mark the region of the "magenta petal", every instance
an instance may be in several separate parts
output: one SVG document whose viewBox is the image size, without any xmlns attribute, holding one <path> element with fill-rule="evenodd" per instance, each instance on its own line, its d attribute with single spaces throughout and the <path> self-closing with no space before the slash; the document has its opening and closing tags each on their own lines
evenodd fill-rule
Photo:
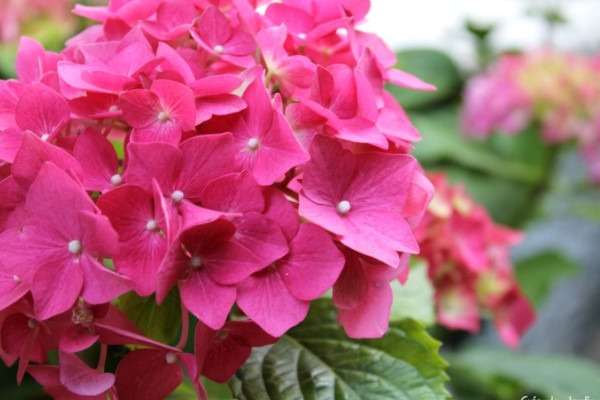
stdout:
<svg viewBox="0 0 600 400">
<path fill-rule="evenodd" d="M 78 218 L 83 233 L 79 237 L 84 249 L 85 253 L 99 258 L 104 256 L 111 257 L 117 253 L 118 245 L 118 234 L 113 228 L 109 220 L 106 216 L 91 212 L 86 210 L 79 213 Z"/>
<path fill-rule="evenodd" d="M 163 400 L 173 391 L 179 386 L 183 379 L 181 367 L 177 363 L 167 364 L 167 352 L 160 350 L 145 349 L 134 351 L 129 353 L 122 359 L 117 368 L 116 375 L 116 386 L 120 398 L 131 400 Z"/>
<path fill-rule="evenodd" d="M 98 340 L 99 336 L 91 333 L 87 328 L 72 325 L 67 330 L 62 332 L 59 342 L 59 349 L 64 352 L 75 353 L 82 351 L 89 348 Z"/>
<path fill-rule="evenodd" d="M 153 293 L 156 287 L 155 277 L 161 262 L 167 250 L 167 240 L 165 236 L 168 231 L 166 217 L 160 207 L 155 207 L 154 198 L 150 193 L 136 186 L 125 185 L 111 191 L 102 196 L 98 201 L 98 207 L 109 217 L 121 240 L 119 253 L 115 258 L 115 264 L 119 273 L 123 274 L 132 280 L 133 287 L 140 296 L 147 296 Z M 147 230 L 147 224 L 151 221 L 155 221 L 157 227 L 153 230 Z"/>
<path fill-rule="evenodd" d="M 16 108 L 16 121 L 19 127 L 24 130 L 29 130 L 42 138 L 44 134 L 48 137 L 54 136 L 69 118 L 70 112 L 68 104 L 64 98 L 59 94 L 45 85 L 39 84 L 33 84 L 27 87 Z"/>
<path fill-rule="evenodd" d="M 155 123 L 158 119 L 158 114 L 160 111 L 160 102 L 158 96 L 149 90 L 143 89 L 137 89 L 126 92 L 120 96 L 119 103 L 119 107 L 122 111 L 124 120 L 134 128 L 145 128 Z"/>
<path fill-rule="evenodd" d="M 64 312 L 70 309 L 76 301 L 80 294 L 83 284 L 83 274 L 78 264 L 75 259 L 64 259 L 62 263 L 55 263 L 38 266 L 39 268 L 33 279 L 32 292 L 36 318 L 40 320 L 45 320 Z"/>
<path fill-rule="evenodd" d="M 102 265 L 97 261 L 88 257 L 82 257 L 80 261 L 80 265 L 83 272 L 83 276 L 84 280 L 82 296 L 89 304 L 101 304 L 110 302 L 131 289 L 131 284 L 126 278 L 110 270 Z"/>
<path fill-rule="evenodd" d="M 254 261 L 256 263 L 254 273 L 278 260 L 287 254 L 289 250 L 287 242 L 278 224 L 262 215 L 257 213 L 248 213 L 235 222 L 237 230 L 235 237 L 235 242 L 240 245 L 253 255 Z"/>
<path fill-rule="evenodd" d="M 177 181 L 180 191 L 182 188 L 187 198 L 193 201 L 201 196 L 202 191 L 207 184 L 214 179 L 229 173 L 239 172 L 239 169 L 235 167 L 234 156 L 235 148 L 231 133 L 220 134 L 204 135 L 194 137 L 185 141 L 181 145 L 181 151 L 183 155 L 183 161 L 181 171 Z M 214 154 L 219 154 L 219 157 L 214 157 Z"/>
<path fill-rule="evenodd" d="M 86 189 L 92 191 L 103 191 L 112 187 L 111 181 L 111 177 L 117 173 L 118 163 L 117 156 L 111 143 L 100 133 L 91 129 L 89 129 L 80 135 L 73 150 L 74 157 L 80 162 L 83 172 L 83 183 Z"/>
<path fill-rule="evenodd" d="M 204 189 L 200 201 L 204 207 L 230 213 L 257 212 L 261 212 L 264 208 L 264 198 L 261 189 L 256 183 L 252 177 L 244 173 L 239 174 L 229 174 L 211 181 Z"/>
<path fill-rule="evenodd" d="M 208 97 L 204 97 L 196 101 L 196 123 L 201 123 L 209 120 L 212 116 L 217 115 L 221 116 L 233 114 L 244 110 L 247 106 L 244 100 L 234 95 L 228 94 L 224 94 L 222 95 L 217 95 Z"/>
<path fill-rule="evenodd" d="M 10 163 L 13 163 L 23 141 L 23 134 L 20 130 L 16 129 L 7 129 L 7 130 L 0 132 L 0 162 L 3 161 Z"/>
<path fill-rule="evenodd" d="M 175 179 L 181 167 L 182 161 L 182 153 L 178 148 L 172 145 L 164 143 L 131 143 L 128 147 L 128 156 L 129 162 L 124 175 L 124 179 L 128 183 L 140 186 L 149 191 L 152 190 L 152 182 L 155 178 L 165 195 L 169 196 L 175 188 L 173 187 Z"/>
<path fill-rule="evenodd" d="M 25 187 L 30 185 L 38 173 L 44 162 L 51 162 L 64 171 L 72 171 L 76 176 L 81 176 L 81 167 L 76 159 L 67 152 L 61 148 L 41 140 L 31 133 L 25 133 L 22 145 L 15 157 L 11 171 L 15 180 Z"/>
<path fill-rule="evenodd" d="M 29 283 L 24 281 L 22 277 L 4 269 L 0 263 L 0 310 L 4 310 L 22 298 L 30 289 Z"/>
<path fill-rule="evenodd" d="M 38 82 L 42 79 L 44 72 L 44 65 L 45 51 L 42 45 L 35 40 L 27 37 L 21 37 L 17 54 L 16 63 L 16 69 L 17 75 L 20 81 L 26 83 Z"/>
<path fill-rule="evenodd" d="M 193 91 L 185 85 L 174 81 L 160 79 L 153 82 L 151 90 L 158 95 L 161 105 L 161 109 L 167 112 L 170 118 L 177 122 L 177 123 L 183 131 L 193 130 L 195 126 L 196 111 Z"/>
<path fill-rule="evenodd" d="M 185 305 L 197 318 L 210 327 L 214 329 L 219 329 L 223 326 L 230 311 L 235 301 L 236 291 L 235 287 L 219 285 L 212 280 L 206 273 L 200 272 L 195 272 L 187 279 L 180 282 L 181 299 Z"/>
<path fill-rule="evenodd" d="M 424 91 L 435 91 L 436 87 L 435 86 L 425 82 L 413 75 L 404 71 L 396 69 L 391 69 L 388 73 L 387 78 L 391 83 L 397 86 L 410 89 Z"/>
<path fill-rule="evenodd" d="M 110 373 L 103 373 L 89 367 L 75 355 L 69 353 L 59 352 L 60 374 L 60 382 L 68 389 L 75 394 L 83 396 L 94 396 L 99 395 L 109 390 L 115 384 L 115 376 Z"/>
<path fill-rule="evenodd" d="M 263 214 L 273 221 L 277 222 L 281 228 L 283 233 L 288 241 L 291 241 L 296 235 L 298 231 L 300 223 L 297 211 L 294 207 L 291 201 L 288 200 L 283 193 L 275 189 L 271 189 L 267 191 L 267 208 Z"/>
<path fill-rule="evenodd" d="M 200 17 L 197 26 L 197 32 L 199 36 L 208 46 L 223 45 L 230 37 L 232 33 L 230 25 L 228 20 L 216 7 L 210 6 L 205 11 Z"/>
<path fill-rule="evenodd" d="M 290 246 L 289 256 L 281 264 L 279 270 L 282 278 L 290 292 L 298 299 L 309 301 L 318 298 L 331 288 L 338 278 L 346 261 L 335 245 L 331 237 L 323 230 L 315 225 L 303 224 Z"/>
<path fill-rule="evenodd" d="M 237 303 L 241 310 L 271 336 L 280 337 L 288 330 L 299 323 L 306 317 L 309 307 L 309 302 L 297 299 L 290 293 L 277 269 L 268 269 L 249 278 L 239 285 Z"/>
</svg>

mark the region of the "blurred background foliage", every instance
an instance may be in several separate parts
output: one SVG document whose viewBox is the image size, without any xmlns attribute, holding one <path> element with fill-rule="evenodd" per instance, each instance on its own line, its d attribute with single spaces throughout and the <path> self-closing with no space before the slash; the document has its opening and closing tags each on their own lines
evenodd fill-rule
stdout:
<svg viewBox="0 0 600 400">
<path fill-rule="evenodd" d="M 600 191 L 587 182 L 581 163 L 571 144 L 549 147 L 541 141 L 537 126 L 530 126 L 523 134 L 512 136 L 494 135 L 483 141 L 468 140 L 461 132 L 459 118 L 463 87 L 468 76 L 490 63 L 499 53 L 491 43 L 496 24 L 469 19 L 464 21 L 464 30 L 470 37 L 476 59 L 466 64 L 476 67 L 467 70 L 443 50 L 432 48 L 411 48 L 398 51 L 398 66 L 437 86 L 437 92 L 417 93 L 395 88 L 389 88 L 406 109 L 423 135 L 423 140 L 416 146 L 415 155 L 428 170 L 445 171 L 453 181 L 462 183 L 477 201 L 485 205 L 496 221 L 526 231 L 526 239 L 514 254 L 518 279 L 539 312 L 539 319 L 535 327 L 527 334 L 520 351 L 511 352 L 502 348 L 491 329 L 484 329 L 476 338 L 432 326 L 432 335 L 444 343 L 443 352 L 450 365 L 451 391 L 457 400 L 515 400 L 526 394 L 564 398 L 571 396 L 598 398 L 600 394 L 600 322 L 600 247 Z M 393 314 L 395 319 L 411 318 L 430 326 L 434 320 L 432 295 L 422 266 L 415 265 L 407 287 L 397 288 Z M 178 327 L 172 316 L 179 317 L 177 298 L 158 309 L 125 297 L 119 306 L 138 315 L 136 323 L 148 335 L 163 340 L 178 336 L 177 328 L 156 332 L 156 326 Z M 78 19 L 56 20 L 43 13 L 23 25 L 21 34 L 37 37 L 48 49 L 59 50 L 68 37 L 86 25 Z M 14 382 L 15 370 L 2 367 L 0 374 L 0 399 L 46 399 L 39 387 L 28 378 L 19 389 Z M 554 7 L 523 7 L 527 14 L 546 23 L 549 42 L 562 25 L 569 24 L 559 8 Z M 15 40 L 0 44 L 0 75 L 5 78 L 14 77 Z M 228 399 L 232 396 L 227 386 L 206 382 L 213 399 Z M 190 384 L 185 384 L 169 398 L 174 399 L 192 399 Z M 502 2 L 496 1 L 489 7 L 502 7 Z M 168 319 L 170 324 L 156 323 Z"/>
</svg>

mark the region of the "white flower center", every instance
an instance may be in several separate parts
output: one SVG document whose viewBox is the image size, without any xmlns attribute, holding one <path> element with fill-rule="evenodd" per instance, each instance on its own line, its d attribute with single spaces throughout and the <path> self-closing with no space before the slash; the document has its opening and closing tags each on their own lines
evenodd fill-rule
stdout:
<svg viewBox="0 0 600 400">
<path fill-rule="evenodd" d="M 121 184 L 123 180 L 121 175 L 120 174 L 116 174 L 112 176 L 111 175 L 110 181 L 113 186 L 117 186 Z"/>
<path fill-rule="evenodd" d="M 336 207 L 338 213 L 342 215 L 345 215 L 349 213 L 351 209 L 351 204 L 350 202 L 346 200 L 343 200 L 339 202 Z"/>
<path fill-rule="evenodd" d="M 73 240 L 68 243 L 68 251 L 73 254 L 75 255 L 80 254 L 82 247 L 81 242 L 78 240 Z"/>
<path fill-rule="evenodd" d="M 171 199 L 176 203 L 179 203 L 183 200 L 185 196 L 183 192 L 179 190 L 175 190 L 171 195 Z"/>
<path fill-rule="evenodd" d="M 49 134 L 42 134 L 40 138 L 41 140 L 45 142 L 49 140 L 50 136 Z"/>
<path fill-rule="evenodd" d="M 158 224 L 156 220 L 152 219 L 150 219 L 149 221 L 148 219 L 146 226 L 146 230 L 150 231 L 154 231 L 158 228 Z"/>
<path fill-rule="evenodd" d="M 113 105 L 109 107 L 108 111 L 111 113 L 115 113 L 119 112 L 119 107 L 117 105 Z"/>
<path fill-rule="evenodd" d="M 258 138 L 254 137 L 252 138 L 250 138 L 247 143 L 247 147 L 248 149 L 253 151 L 257 150 L 260 144 L 260 142 Z"/>
<path fill-rule="evenodd" d="M 299 33 L 297 34 L 299 35 L 297 35 L 300 40 L 306 40 L 307 38 L 307 34 L 303 32 Z"/>
<path fill-rule="evenodd" d="M 224 52 L 224 46 L 220 45 L 215 45 L 213 48 L 213 49 L 216 53 L 220 54 Z"/>
<path fill-rule="evenodd" d="M 345 37 L 348 35 L 348 29 L 343 27 L 341 27 L 336 30 L 336 33 L 338 36 Z"/>
<path fill-rule="evenodd" d="M 193 256 L 190 260 L 190 263 L 191 267 L 195 268 L 199 268 L 202 267 L 203 263 L 203 261 L 201 257 L 197 256 Z"/>
<path fill-rule="evenodd" d="M 162 123 L 168 122 L 171 118 L 170 114 L 166 111 L 160 111 L 157 116 L 158 120 Z"/>
<path fill-rule="evenodd" d="M 177 357 L 175 353 L 169 352 L 165 355 L 165 360 L 167 364 L 172 364 L 176 363 L 177 359 Z"/>
</svg>

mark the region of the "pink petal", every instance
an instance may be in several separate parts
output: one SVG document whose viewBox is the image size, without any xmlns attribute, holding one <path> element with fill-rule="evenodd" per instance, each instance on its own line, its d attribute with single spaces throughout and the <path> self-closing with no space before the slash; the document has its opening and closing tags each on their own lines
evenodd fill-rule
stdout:
<svg viewBox="0 0 600 400">
<path fill-rule="evenodd" d="M 269 269 L 252 276 L 238 286 L 238 294 L 237 303 L 241 310 L 271 336 L 280 337 L 288 330 L 302 321 L 308 313 L 309 303 L 296 298 L 290 293 L 277 269 Z"/>
<path fill-rule="evenodd" d="M 196 123 L 198 124 L 209 120 L 212 116 L 217 115 L 221 116 L 234 114 L 243 110 L 247 107 L 246 102 L 237 96 L 230 94 L 225 94 L 221 95 L 218 95 L 203 97 L 196 102 Z"/>
<path fill-rule="evenodd" d="M 169 113 L 172 119 L 176 121 L 183 131 L 193 130 L 195 126 L 196 111 L 193 91 L 185 85 L 174 81 L 164 80 L 160 79 L 153 82 L 151 89 L 160 99 L 161 107 Z"/>
<path fill-rule="evenodd" d="M 215 7 L 209 6 L 200 17 L 197 26 L 197 33 L 202 40 L 211 48 L 216 45 L 223 45 L 231 36 L 232 32 L 228 19 Z"/>
<path fill-rule="evenodd" d="M 476 296 L 471 290 L 466 287 L 450 287 L 446 288 L 440 288 L 436 290 L 436 294 L 437 318 L 441 324 L 451 329 L 460 329 L 472 332 L 477 332 L 480 326 L 479 321 L 479 313 Z"/>
<path fill-rule="evenodd" d="M 30 283 L 23 280 L 25 277 L 20 274 L 14 272 L 18 271 L 11 271 L 4 268 L 0 263 L 0 310 L 4 310 L 14 304 L 29 292 L 30 288 Z"/>
<path fill-rule="evenodd" d="M 217 96 L 225 94 L 230 94 L 242 85 L 243 81 L 239 76 L 232 74 L 221 74 L 217 75 L 204 77 L 193 82 L 190 85 L 196 96 L 201 97 L 206 97 Z"/>
<path fill-rule="evenodd" d="M 69 260 L 65 260 L 61 263 L 56 263 L 40 265 L 34 277 L 33 283 L 31 291 L 33 296 L 36 319 L 45 320 L 62 313 L 70 309 L 76 301 L 80 294 L 83 284 L 83 273 L 73 259 Z"/>
<path fill-rule="evenodd" d="M 185 59 L 173 48 L 163 42 L 159 42 L 157 50 L 157 57 L 165 58 L 161 67 L 166 71 L 172 72 L 176 74 L 188 85 L 193 89 L 191 83 L 195 81 L 194 73 L 191 67 Z"/>
<path fill-rule="evenodd" d="M 129 353 L 122 359 L 117 368 L 116 375 L 116 386 L 120 398 L 131 400 L 163 400 L 173 391 L 179 386 L 183 379 L 181 367 L 177 363 L 169 364 L 166 360 L 166 356 L 167 352 L 158 350 L 145 349 L 134 351 Z"/>
<path fill-rule="evenodd" d="M 200 202 L 204 207 L 230 213 L 261 212 L 264 208 L 264 198 L 261 190 L 252 177 L 245 173 L 229 174 L 211 181 L 204 189 L 201 197 Z"/>
<path fill-rule="evenodd" d="M 282 279 L 292 295 L 301 300 L 309 301 L 318 298 L 333 286 L 342 271 L 345 261 L 344 257 L 334 244 L 332 238 L 323 230 L 315 225 L 302 224 L 298 233 L 290 245 L 290 252 L 287 258 L 282 262 L 279 269 Z"/>
<path fill-rule="evenodd" d="M 64 98 L 59 94 L 45 85 L 36 83 L 28 86 L 21 97 L 18 103 L 15 111 L 16 115 L 16 121 L 19 127 L 24 130 L 29 130 L 41 137 L 45 135 L 49 137 L 56 135 L 61 128 L 68 120 L 70 116 L 70 112 L 68 104 Z"/>
<path fill-rule="evenodd" d="M 88 257 L 82 257 L 80 264 L 83 274 L 83 289 L 82 296 L 89 304 L 103 304 L 114 300 L 121 295 L 127 292 L 131 289 L 131 284 L 126 278 L 110 270 L 95 260 Z"/>
<path fill-rule="evenodd" d="M 235 149 L 231 134 L 217 134 L 215 135 L 205 135 L 197 136 L 187 140 L 181 144 L 181 148 L 184 162 L 178 180 L 179 189 L 186 193 L 186 198 L 192 200 L 199 199 L 205 186 L 211 181 L 216 178 L 227 174 L 240 171 L 235 167 L 234 158 L 234 153 Z M 219 154 L 219 157 L 214 157 L 214 154 Z"/>
<path fill-rule="evenodd" d="M 195 346 L 196 350 L 205 349 L 205 354 L 201 355 L 198 364 L 202 366 L 202 374 L 213 381 L 224 383 L 228 381 L 250 356 L 251 351 L 250 347 L 231 339 L 227 331 L 222 330 L 227 337 L 222 340 L 214 340 L 215 336 L 219 333 L 200 323 L 196 326 L 195 341 Z"/>
<path fill-rule="evenodd" d="M 86 189 L 90 191 L 103 191 L 112 187 L 111 181 L 111 177 L 117 173 L 118 161 L 115 151 L 111 143 L 100 133 L 92 129 L 89 129 L 80 135 L 73 150 L 73 155 L 79 162 L 83 171 L 83 183 Z"/>
<path fill-rule="evenodd" d="M 154 125 L 158 120 L 158 115 L 161 111 L 160 101 L 158 95 L 150 90 L 142 89 L 137 89 L 124 92 L 119 99 L 119 107 L 122 111 L 124 120 L 134 128 L 146 128 Z"/>
<path fill-rule="evenodd" d="M 252 260 L 255 264 L 253 273 L 269 265 L 278 260 L 287 254 L 289 250 L 286 239 L 278 225 L 269 219 L 258 213 L 248 213 L 236 221 L 236 229 L 235 242 L 243 248 L 253 255 Z"/>
<path fill-rule="evenodd" d="M 77 357 L 76 355 L 64 352 L 59 352 L 59 360 L 60 382 L 70 391 L 78 395 L 85 396 L 94 396 L 99 395 L 109 390 L 115 384 L 115 376 L 110 373 L 103 373 L 91 368 Z"/>
<path fill-rule="evenodd" d="M 135 290 L 142 296 L 147 296 L 154 292 L 156 285 L 155 279 L 158 269 L 167 249 L 167 241 L 164 235 L 167 230 L 166 217 L 154 203 L 154 196 L 136 186 L 125 185 L 108 192 L 99 199 L 97 205 L 109 219 L 119 234 L 120 241 L 120 250 L 114 261 L 118 271 L 131 279 Z M 147 224 L 151 221 L 155 221 L 158 227 L 154 230 L 147 230 Z M 155 209 L 159 209 L 159 213 L 155 213 Z"/>
<path fill-rule="evenodd" d="M 223 326 L 235 301 L 236 292 L 235 287 L 219 285 L 212 280 L 206 273 L 200 272 L 194 272 L 188 279 L 181 281 L 179 285 L 181 298 L 186 307 L 200 320 L 205 324 L 214 329 L 218 329 Z"/>
<path fill-rule="evenodd" d="M 530 303 L 525 296 L 516 289 L 508 294 L 495 312 L 494 319 L 495 324 L 499 332 L 500 337 L 505 344 L 510 347 L 515 348 L 519 345 L 521 338 L 532 325 L 535 321 L 535 311 Z"/>
<path fill-rule="evenodd" d="M 413 75 L 404 71 L 396 69 L 390 69 L 387 74 L 387 79 L 394 85 L 404 88 L 421 91 L 434 91 L 438 89 L 435 86 L 425 82 Z"/>
<path fill-rule="evenodd" d="M 4 161 L 9 163 L 13 163 L 18 152 L 22 144 L 24 135 L 20 130 L 16 129 L 8 129 L 0 132 L 0 161 Z"/>
<path fill-rule="evenodd" d="M 61 148 L 41 140 L 37 137 L 30 133 L 25 133 L 21 147 L 16 155 L 11 171 L 15 180 L 19 182 L 22 186 L 27 187 L 31 184 L 46 161 L 53 163 L 57 167 L 65 171 L 73 172 L 77 176 L 81 176 L 81 167 L 77 161 L 71 155 Z"/>
<path fill-rule="evenodd" d="M 298 214 L 291 201 L 288 200 L 283 193 L 275 189 L 269 189 L 267 192 L 267 199 L 266 210 L 264 211 L 264 215 L 273 221 L 276 221 L 280 227 L 287 240 L 290 241 L 296 236 L 300 225 Z"/>
<path fill-rule="evenodd" d="M 75 353 L 85 350 L 92 346 L 98 340 L 99 336 L 92 333 L 86 329 L 78 326 L 72 325 L 67 330 L 62 332 L 59 342 L 59 348 L 62 352 Z"/>
</svg>

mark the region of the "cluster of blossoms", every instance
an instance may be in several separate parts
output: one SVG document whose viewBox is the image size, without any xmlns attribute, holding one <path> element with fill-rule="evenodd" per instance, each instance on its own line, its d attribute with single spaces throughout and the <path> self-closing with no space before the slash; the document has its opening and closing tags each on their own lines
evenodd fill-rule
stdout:
<svg viewBox="0 0 600 400">
<path fill-rule="evenodd" d="M 521 240 L 520 233 L 495 224 L 485 209 L 471 199 L 461 186 L 450 185 L 443 174 L 433 174 L 429 176 L 435 188 L 435 194 L 417 232 L 421 249 L 421 255 L 427 261 L 429 278 L 434 285 L 438 322 L 451 329 L 459 329 L 474 332 L 478 331 L 480 326 L 480 312 L 491 313 L 502 341 L 507 345 L 513 347 L 517 346 L 521 337 L 532 324 L 535 318 L 534 310 L 527 299 L 521 292 L 514 278 L 510 257 L 510 248 Z"/>
<path fill-rule="evenodd" d="M 465 96 L 465 106 L 463 114 L 463 127 L 465 132 L 471 136 L 484 137 L 496 131 L 508 134 L 517 134 L 533 122 L 538 123 L 541 127 L 543 138 L 547 143 L 552 144 L 576 140 L 590 169 L 590 176 L 595 182 L 600 182 L 600 59 L 546 51 L 542 52 L 517 55 L 505 55 L 485 73 L 475 77 L 469 82 Z"/>
<path fill-rule="evenodd" d="M 369 10 L 369 0 L 288 0 L 271 4 L 246 0 L 112 0 L 107 7 L 76 6 L 75 13 L 99 22 L 70 40 L 62 53 L 47 52 L 35 40 L 22 38 L 17 58 L 18 80 L 0 81 L 0 355 L 8 365 L 18 360 L 18 380 L 28 371 L 55 398 L 84 398 L 163 399 L 187 376 L 195 383 L 200 398 L 205 397 L 199 376 L 225 382 L 247 358 L 252 347 L 271 343 L 305 318 L 311 302 L 331 289 L 341 324 L 350 336 L 360 338 L 380 337 L 387 329 L 392 295 L 389 282 L 407 277 L 407 257 L 420 251 L 414 234 L 434 190 L 409 151 L 419 136 L 398 103 L 383 88 L 388 83 L 415 90 L 432 90 L 431 86 L 394 67 L 396 57 L 379 38 L 356 28 Z M 113 304 L 122 295 L 131 291 L 162 303 L 173 290 L 181 299 L 183 320 L 179 344 L 161 343 L 144 337 Z M 115 373 L 104 371 L 107 345 L 136 345 L 120 362 Z M 95 345 L 100 348 L 98 367 L 90 368 L 77 354 Z M 185 352 L 190 312 L 197 320 L 194 354 Z M 48 351 L 59 349 L 59 365 L 46 365 Z"/>
</svg>

